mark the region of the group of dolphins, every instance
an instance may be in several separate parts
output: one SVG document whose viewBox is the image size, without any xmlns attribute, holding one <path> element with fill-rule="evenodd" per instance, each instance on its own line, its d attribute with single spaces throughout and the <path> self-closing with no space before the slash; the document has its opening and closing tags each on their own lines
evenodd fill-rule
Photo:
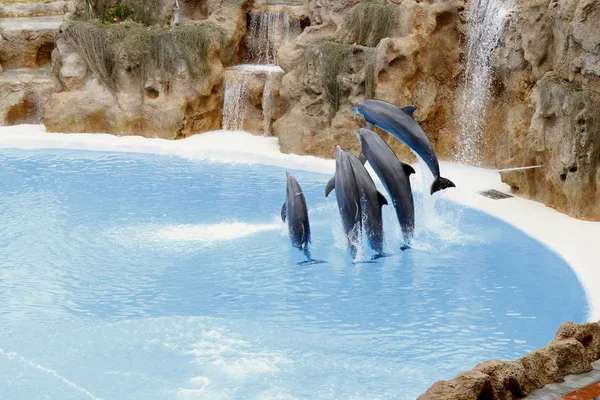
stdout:
<svg viewBox="0 0 600 400">
<path fill-rule="evenodd" d="M 381 100 L 371 99 L 358 102 L 352 111 L 363 116 L 366 122 L 366 127 L 353 131 L 361 143 L 361 153 L 359 158 L 337 146 L 335 154 L 336 164 L 335 175 L 327 184 L 325 192 L 326 197 L 335 189 L 338 206 L 351 255 L 355 258 L 357 250 L 356 246 L 364 229 L 370 246 L 379 256 L 383 256 L 383 237 L 382 206 L 389 203 L 377 189 L 364 164 L 368 161 L 389 194 L 402 230 L 405 244 L 401 250 L 408 248 L 414 232 L 414 205 L 409 176 L 416 171 L 408 164 L 401 162 L 383 139 L 373 131 L 375 126 L 388 132 L 407 145 L 424 160 L 435 178 L 430 189 L 431 194 L 450 187 L 455 187 L 454 182 L 440 176 L 439 163 L 431 143 L 413 116 L 416 107 L 411 105 L 402 108 Z M 305 197 L 300 186 L 295 178 L 287 172 L 287 196 L 280 212 L 283 222 L 287 221 L 290 240 L 293 246 L 303 251 L 308 261 L 312 261 L 308 247 L 311 240 L 307 206 Z"/>
</svg>

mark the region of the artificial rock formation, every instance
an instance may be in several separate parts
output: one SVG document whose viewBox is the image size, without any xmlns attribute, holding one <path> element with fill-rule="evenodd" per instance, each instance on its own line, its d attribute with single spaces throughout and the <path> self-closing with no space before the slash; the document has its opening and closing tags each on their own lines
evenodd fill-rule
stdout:
<svg viewBox="0 0 600 400">
<path fill-rule="evenodd" d="M 548 384 L 562 381 L 568 375 L 592 371 L 592 363 L 600 358 L 600 323 L 592 323 L 578 324 L 571 322 L 565 322 L 559 329 L 554 339 L 545 347 L 529 353 L 513 362 L 501 361 L 484 361 L 471 370 L 460 374 L 452 380 L 436 382 L 429 390 L 417 399 L 421 400 L 511 400 L 521 398 L 535 390 Z"/>
<path fill-rule="evenodd" d="M 374 47 L 347 44 L 348 50 L 341 48 L 344 39 L 357 40 L 346 33 L 352 28 L 349 16 L 353 9 L 360 6 L 359 2 L 343 3 L 332 1 L 308 2 L 311 24 L 298 39 L 279 50 L 279 61 L 285 72 L 281 95 L 285 113 L 274 125 L 283 152 L 309 154 L 331 158 L 338 143 L 347 151 L 358 151 L 359 143 L 351 131 L 365 125 L 361 118 L 351 113 L 351 106 L 362 98 L 373 97 L 403 105 L 414 104 L 418 107 L 416 117 L 430 137 L 441 156 L 449 156 L 452 152 L 452 98 L 456 80 L 462 69 L 460 40 L 462 28 L 461 15 L 464 4 L 461 0 L 421 2 L 407 0 L 389 7 L 394 14 L 394 24 L 386 36 Z M 394 149 L 405 159 L 411 159 L 408 151 L 396 141 L 388 140 Z M 326 86 L 337 79 L 336 102 L 331 101 L 331 89 Z M 328 71 L 333 63 L 346 63 L 338 69 L 342 72 L 334 76 Z M 332 60 L 329 54 L 347 51 L 348 55 Z"/>
<path fill-rule="evenodd" d="M 55 46 L 54 41 L 64 15 L 74 6 L 73 2 L 59 1 L 42 2 L 38 1 L 22 2 L 9 1 L 0 5 L 0 74 L 0 125 L 8 125 L 24 123 L 42 123 L 44 108 L 47 101 L 56 88 L 51 78 L 50 68 L 52 52 Z"/>
<path fill-rule="evenodd" d="M 133 61 L 125 46 L 121 46 L 115 57 L 114 86 L 111 91 L 112 82 L 107 84 L 73 42 L 64 32 L 67 26 L 61 28 L 63 32 L 58 36 L 56 50 L 52 56 L 56 82 L 61 86 L 59 92 L 53 95 L 46 108 L 44 120 L 47 130 L 57 132 L 106 132 L 118 135 L 139 135 L 175 139 L 188 136 L 192 133 L 214 130 L 220 127 L 223 98 L 224 64 L 236 61 L 239 44 L 245 34 L 246 16 L 243 3 L 232 1 L 214 1 L 206 2 L 206 13 L 200 15 L 199 20 L 191 18 L 196 15 L 194 9 L 192 15 L 183 14 L 176 32 L 185 29 L 206 29 L 211 37 L 211 43 L 205 59 L 206 63 L 205 73 L 194 75 L 190 69 L 193 65 L 178 61 L 168 77 L 156 71 L 144 72 L 145 63 Z M 132 52 L 138 46 L 130 46 Z M 171 34 L 167 29 L 160 32 Z M 152 28 L 159 32 L 160 26 Z M 125 33 L 123 41 L 129 38 Z"/>
<path fill-rule="evenodd" d="M 502 46 L 497 53 L 496 66 L 499 79 L 502 83 L 497 98 L 504 104 L 499 108 L 498 117 L 505 122 L 505 140 L 498 158 L 498 165 L 505 167 L 540 165 L 538 169 L 502 173 L 502 180 L 509 184 L 516 194 L 537 200 L 577 218 L 600 220 L 600 87 L 600 0 L 571 0 L 558 2 L 553 0 L 532 1 L 520 1 L 516 13 L 518 19 L 506 32 Z"/>
</svg>

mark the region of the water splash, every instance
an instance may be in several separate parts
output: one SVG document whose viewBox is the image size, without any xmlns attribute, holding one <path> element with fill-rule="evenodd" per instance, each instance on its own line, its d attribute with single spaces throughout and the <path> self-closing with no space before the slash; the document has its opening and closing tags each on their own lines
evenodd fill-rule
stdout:
<svg viewBox="0 0 600 400">
<path fill-rule="evenodd" d="M 498 44 L 507 20 L 515 6 L 512 0 L 471 0 L 467 18 L 467 54 L 465 70 L 463 91 L 459 103 L 460 110 L 459 119 L 459 138 L 460 144 L 457 159 L 461 163 L 478 164 L 477 146 L 480 140 L 486 115 L 486 106 L 489 100 L 492 77 L 491 57 Z"/>
<path fill-rule="evenodd" d="M 223 129 L 239 131 L 246 130 L 244 125 L 250 101 L 250 84 L 256 85 L 259 80 L 264 82 L 262 93 L 261 105 L 263 120 L 263 132 L 264 136 L 270 136 L 270 128 L 275 106 L 274 96 L 275 98 L 274 83 L 275 79 L 283 74 L 283 70 L 276 66 L 257 65 L 249 64 L 245 64 L 232 67 L 227 69 L 225 75 L 226 80 L 225 89 L 223 113 Z"/>
<path fill-rule="evenodd" d="M 277 49 L 281 46 L 291 41 L 301 33 L 301 25 L 299 19 L 288 14 L 283 6 L 268 7 L 264 12 L 250 14 L 250 22 L 249 33 L 247 37 L 248 57 L 248 62 L 258 64 L 277 65 Z"/>
</svg>

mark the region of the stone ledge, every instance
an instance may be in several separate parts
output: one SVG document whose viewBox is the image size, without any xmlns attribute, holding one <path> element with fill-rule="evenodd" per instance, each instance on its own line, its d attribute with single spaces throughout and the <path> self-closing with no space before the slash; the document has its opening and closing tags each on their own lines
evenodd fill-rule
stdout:
<svg viewBox="0 0 600 400">
<path fill-rule="evenodd" d="M 523 397 L 535 390 L 551 383 L 560 382 L 568 375 L 584 373 L 592 370 L 592 363 L 600 358 L 600 322 L 579 324 L 572 322 L 563 323 L 552 341 L 544 347 L 529 353 L 512 362 L 495 360 L 485 361 L 469 371 L 460 374 L 452 380 L 438 381 L 417 399 L 419 400 L 510 400 Z"/>
</svg>

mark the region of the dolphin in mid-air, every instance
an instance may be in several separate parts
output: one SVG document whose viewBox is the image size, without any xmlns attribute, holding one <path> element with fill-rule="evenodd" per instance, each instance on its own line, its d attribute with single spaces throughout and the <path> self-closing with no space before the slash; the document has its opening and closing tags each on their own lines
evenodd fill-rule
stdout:
<svg viewBox="0 0 600 400">
<path fill-rule="evenodd" d="M 381 255 L 383 254 L 383 225 L 381 207 L 388 202 L 383 195 L 377 191 L 375 184 L 362 163 L 353 154 L 343 151 L 338 145 L 335 153 L 336 161 L 336 171 L 334 176 L 327 184 L 325 193 L 326 198 L 332 190 L 336 189 L 336 197 L 345 232 L 348 240 L 348 245 L 354 258 L 356 254 L 356 245 L 360 239 L 360 235 L 363 228 L 367 234 L 371 248 Z"/>
<path fill-rule="evenodd" d="M 359 242 L 362 229 L 361 195 L 356 180 L 350 159 L 350 154 L 342 150 L 340 146 L 337 146 L 335 154 L 336 164 L 335 174 L 326 187 L 325 194 L 326 198 L 335 187 L 336 194 L 336 198 L 344 230 L 352 257 L 356 257 L 357 249 L 356 244 Z"/>
<path fill-rule="evenodd" d="M 373 99 L 359 101 L 352 111 L 363 116 L 367 123 L 367 127 L 372 129 L 372 124 L 388 132 L 410 147 L 414 151 L 423 159 L 433 174 L 435 179 L 431 185 L 430 194 L 451 187 L 455 187 L 454 183 L 448 179 L 441 177 L 440 172 L 439 163 L 432 145 L 427 136 L 415 120 L 413 116 L 416 107 L 412 105 L 401 108 L 385 101 Z"/>
<path fill-rule="evenodd" d="M 361 160 L 366 159 L 380 179 L 389 195 L 396 212 L 397 217 L 402 230 L 405 243 L 407 247 L 414 233 L 415 216 L 414 209 L 414 204 L 410 182 L 410 174 L 415 173 L 414 169 L 409 164 L 403 163 L 399 160 L 388 145 L 377 133 L 365 128 L 354 131 L 361 143 Z"/>
<path fill-rule="evenodd" d="M 349 154 L 349 158 L 359 190 L 361 198 L 361 210 L 363 217 L 363 226 L 368 238 L 370 247 L 377 252 L 379 256 L 383 255 L 383 229 L 382 206 L 388 204 L 386 199 L 377 189 L 374 182 L 362 162 L 352 154 Z"/>
<path fill-rule="evenodd" d="M 312 261 L 308 247 L 311 240 L 310 228 L 306 200 L 302 190 L 296 179 L 286 171 L 287 180 L 286 195 L 286 202 L 284 202 L 281 211 L 281 216 L 283 223 L 287 220 L 289 236 L 291 242 L 293 246 L 304 252 L 308 261 Z"/>
</svg>

